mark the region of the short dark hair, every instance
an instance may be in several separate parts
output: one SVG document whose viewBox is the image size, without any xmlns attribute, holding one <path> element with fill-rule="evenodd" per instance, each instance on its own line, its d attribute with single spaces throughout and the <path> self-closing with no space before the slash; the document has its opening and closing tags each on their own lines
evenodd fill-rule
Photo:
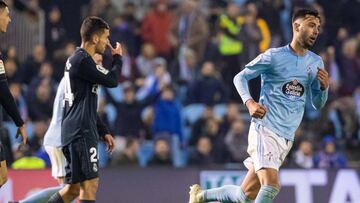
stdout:
<svg viewBox="0 0 360 203">
<path fill-rule="evenodd" d="M 294 23 L 297 19 L 306 17 L 306 15 L 310 15 L 315 17 L 319 19 L 320 21 L 321 19 L 318 11 L 312 8 L 301 8 L 296 10 L 295 11 L 292 17 L 292 22 Z"/>
<path fill-rule="evenodd" d="M 94 16 L 90 16 L 92 17 L 86 17 L 81 26 L 80 32 L 82 40 L 83 41 L 89 41 L 91 38 L 93 34 L 102 34 L 104 31 L 104 29 L 110 29 L 109 25 L 102 19 L 98 17 Z"/>
<path fill-rule="evenodd" d="M 0 9 L 2 9 L 9 6 L 7 4 L 5 1 L 1 0 L 0 1 Z"/>
</svg>

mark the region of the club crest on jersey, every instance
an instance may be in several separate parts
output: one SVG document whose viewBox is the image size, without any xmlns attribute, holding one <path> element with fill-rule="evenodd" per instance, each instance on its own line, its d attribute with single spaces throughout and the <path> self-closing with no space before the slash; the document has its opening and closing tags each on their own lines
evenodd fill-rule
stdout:
<svg viewBox="0 0 360 203">
<path fill-rule="evenodd" d="M 0 74 L 5 74 L 5 69 L 4 64 L 2 60 L 0 60 Z"/>
<path fill-rule="evenodd" d="M 304 87 L 299 81 L 295 79 L 295 80 L 285 83 L 282 87 L 282 91 L 285 96 L 292 100 L 297 100 L 301 98 L 304 93 Z"/>
</svg>

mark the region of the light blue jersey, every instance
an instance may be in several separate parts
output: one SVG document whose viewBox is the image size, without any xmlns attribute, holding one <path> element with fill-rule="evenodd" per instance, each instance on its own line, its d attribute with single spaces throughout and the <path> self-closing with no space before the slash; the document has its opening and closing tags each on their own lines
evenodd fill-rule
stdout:
<svg viewBox="0 0 360 203">
<path fill-rule="evenodd" d="M 53 112 L 51 122 L 47 131 L 44 137 L 44 141 L 43 146 L 61 147 L 61 124 L 63 116 L 64 106 L 63 108 L 64 90 L 64 77 L 60 82 L 57 91 L 53 106 Z"/>
<path fill-rule="evenodd" d="M 261 75 L 261 90 L 259 103 L 265 106 L 268 110 L 263 119 L 252 118 L 252 122 L 258 123 L 271 130 L 280 136 L 292 141 L 294 140 L 294 134 L 300 123 L 303 117 L 306 99 L 310 99 L 314 108 L 318 110 L 323 107 L 327 99 L 328 94 L 328 90 L 320 91 L 320 82 L 316 79 L 317 72 L 317 68 L 325 68 L 321 57 L 310 51 L 301 56 L 297 56 L 292 50 L 289 45 L 283 47 L 268 49 L 265 53 L 261 54 L 252 61 L 246 65 L 244 70 L 237 74 L 234 78 L 234 84 L 244 103 L 248 100 L 252 98 L 249 92 L 248 84 L 248 80 Z"/>
</svg>

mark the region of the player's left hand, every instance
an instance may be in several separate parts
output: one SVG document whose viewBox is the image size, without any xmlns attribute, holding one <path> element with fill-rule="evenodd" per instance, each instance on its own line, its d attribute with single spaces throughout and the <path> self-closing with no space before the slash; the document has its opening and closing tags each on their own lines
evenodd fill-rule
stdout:
<svg viewBox="0 0 360 203">
<path fill-rule="evenodd" d="M 321 90 L 324 90 L 328 88 L 329 86 L 329 80 L 330 82 L 328 73 L 325 69 L 321 69 L 319 68 L 318 67 L 317 78 L 320 82 L 320 86 Z"/>
<path fill-rule="evenodd" d="M 19 144 L 19 149 L 23 146 L 25 146 L 27 141 L 28 136 L 25 128 L 25 125 L 20 126 L 17 130 L 17 132 L 15 138 L 18 138 L 20 134 L 22 137 L 22 141 L 20 145 Z"/>
<path fill-rule="evenodd" d="M 106 134 L 104 137 L 104 142 L 106 143 L 107 147 L 107 149 L 108 153 L 112 153 L 113 150 L 115 146 L 115 142 L 113 136 L 109 134 Z"/>
</svg>

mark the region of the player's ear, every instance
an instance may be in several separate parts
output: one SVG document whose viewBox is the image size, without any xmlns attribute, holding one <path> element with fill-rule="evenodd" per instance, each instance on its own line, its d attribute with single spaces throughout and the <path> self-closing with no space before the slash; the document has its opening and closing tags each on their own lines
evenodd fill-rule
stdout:
<svg viewBox="0 0 360 203">
<path fill-rule="evenodd" d="M 96 44 L 99 42 L 99 36 L 96 34 L 95 33 L 92 37 L 92 41 L 95 45 Z"/>
<path fill-rule="evenodd" d="M 300 28 L 300 24 L 296 22 L 293 23 L 294 31 L 299 32 Z"/>
</svg>

